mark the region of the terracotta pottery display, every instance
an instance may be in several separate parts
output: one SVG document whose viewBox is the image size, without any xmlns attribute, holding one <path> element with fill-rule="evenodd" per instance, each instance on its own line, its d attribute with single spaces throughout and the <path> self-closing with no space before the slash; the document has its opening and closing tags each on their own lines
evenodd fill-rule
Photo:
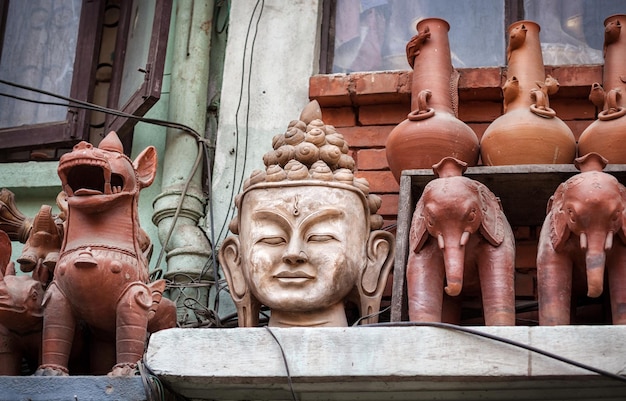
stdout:
<svg viewBox="0 0 626 401">
<path fill-rule="evenodd" d="M 54 265 L 54 278 L 47 288 L 43 303 L 44 313 L 41 363 L 36 375 L 69 375 L 69 360 L 77 328 L 84 325 L 88 328 L 97 353 L 93 358 L 94 374 L 133 375 L 144 352 L 148 333 L 176 326 L 176 308 L 173 302 L 162 296 L 165 286 L 165 280 L 149 281 L 148 263 L 152 248 L 150 239 L 140 226 L 137 206 L 140 190 L 150 185 L 155 178 L 157 158 L 155 147 L 149 146 L 133 161 L 124 154 L 122 144 L 115 132 L 110 132 L 97 147 L 84 141 L 74 146 L 73 151 L 60 157 L 58 172 L 65 196 L 65 202 L 59 204 L 65 216 L 63 240 L 60 251 L 45 247 L 32 246 L 23 256 L 27 266 Z M 48 230 L 51 237 L 57 235 L 57 229 L 46 210 L 40 212 L 44 217 L 34 232 L 41 236 Z M 44 248 L 54 253 L 45 257 L 39 253 Z"/>
<path fill-rule="evenodd" d="M 240 328 L 258 325 L 260 305 L 269 306 L 271 313 L 268 324 L 276 327 L 347 326 L 346 301 L 357 305 L 364 323 L 377 323 L 381 299 L 393 261 L 394 239 L 392 234 L 381 229 L 384 220 L 377 213 L 382 199 L 370 193 L 367 180 L 354 176 L 355 162 L 348 154 L 348 146 L 342 135 L 331 126 L 323 123 L 318 103 L 313 101 L 302 113 L 299 120 L 290 123 L 286 133 L 273 137 L 273 150 L 264 155 L 265 170 L 256 170 L 245 183 L 243 190 L 234 201 L 239 213 L 230 224 L 231 235 L 224 240 L 219 251 L 219 259 L 229 286 L 229 291 L 237 308 Z"/>
<path fill-rule="evenodd" d="M 581 172 L 559 185 L 548 205 L 548 212 L 539 237 L 537 260 L 537 281 L 540 325 L 561 325 L 570 324 L 570 307 L 581 297 L 597 298 L 608 290 L 610 297 L 612 324 L 626 324 L 626 246 L 626 188 L 612 175 L 603 171 L 608 161 L 596 153 L 590 153 L 576 160 L 576 166 Z"/>
<path fill-rule="evenodd" d="M 22 364 L 26 364 L 31 369 L 37 366 L 41 341 L 41 329 L 43 321 L 43 314 L 42 303 L 44 291 L 42 284 L 28 275 L 16 275 L 13 261 L 9 262 L 12 247 L 9 237 L 4 231 L 0 231 L 0 375 L 21 375 Z"/>
<path fill-rule="evenodd" d="M 605 31 L 604 50 L 605 60 L 603 74 L 603 86 L 596 82 L 591 87 L 590 100 L 599 108 L 598 119 L 586 128 L 579 138 L 578 150 L 580 157 L 593 151 L 600 154 L 613 164 L 626 164 L 626 149 L 624 145 L 626 138 L 626 109 L 622 98 L 626 92 L 626 28 L 622 28 L 626 22 L 626 15 L 613 15 L 604 21 Z"/>
<path fill-rule="evenodd" d="M 456 107 L 458 103 L 457 86 L 459 75 L 452 67 L 448 37 L 449 25 L 445 20 L 434 18 L 420 20 L 417 25 L 418 34 L 411 39 L 407 45 L 407 57 L 409 64 L 413 69 L 412 86 L 411 114 L 391 131 L 386 143 L 386 155 L 389 166 L 397 181 L 399 180 L 402 170 L 430 168 L 443 158 L 449 156 L 461 160 L 471 166 L 477 165 L 479 153 L 479 143 L 478 138 L 472 129 L 456 117 Z"/>
<path fill-rule="evenodd" d="M 481 138 L 480 148 L 483 165 L 548 164 L 570 164 L 576 156 L 576 143 L 574 135 L 567 125 L 557 117 L 555 111 L 549 107 L 549 95 L 555 94 L 559 87 L 556 79 L 545 75 L 539 36 L 540 26 L 533 21 L 519 21 L 509 25 L 509 42 L 507 50 L 508 78 L 503 86 L 504 114 L 491 123 Z"/>
<path fill-rule="evenodd" d="M 410 321 L 460 323 L 461 302 L 466 296 L 481 297 L 486 325 L 515 325 L 515 299 L 514 288 L 515 266 L 515 239 L 498 198 L 482 183 L 462 176 L 467 164 L 448 156 L 432 167 L 436 177 L 426 185 L 414 211 L 409 237 L 410 246 L 407 267 L 407 289 Z"/>
</svg>

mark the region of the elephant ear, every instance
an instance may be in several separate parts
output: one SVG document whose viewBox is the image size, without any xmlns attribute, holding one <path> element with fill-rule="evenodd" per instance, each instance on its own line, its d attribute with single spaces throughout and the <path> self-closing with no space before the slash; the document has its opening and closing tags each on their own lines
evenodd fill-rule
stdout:
<svg viewBox="0 0 626 401">
<path fill-rule="evenodd" d="M 427 231 L 427 222 L 425 216 L 423 215 L 424 209 L 424 196 L 426 193 L 425 189 L 424 192 L 418 202 L 414 211 L 409 236 L 409 240 L 410 250 L 416 253 L 420 251 L 428 238 L 429 234 Z"/>
<path fill-rule="evenodd" d="M 620 229 L 618 233 L 620 238 L 623 242 L 625 245 L 626 243 L 626 189 L 623 185 L 619 184 L 619 188 L 622 201 L 622 205 L 624 208 L 622 211 L 622 224 Z"/>
<path fill-rule="evenodd" d="M 548 217 L 545 224 L 549 224 L 549 228 L 550 240 L 554 250 L 561 250 L 570 235 L 570 231 L 568 225 L 568 218 L 567 214 L 563 209 L 565 194 L 567 187 L 567 182 L 561 184 L 550 198 L 548 202 L 547 213 Z"/>
<path fill-rule="evenodd" d="M 477 191 L 480 202 L 482 216 L 480 228 L 481 234 L 486 238 L 488 242 L 494 246 L 498 246 L 503 242 L 505 234 L 504 229 L 505 224 L 504 219 L 504 215 L 500 201 L 487 187 L 477 182 Z"/>
</svg>

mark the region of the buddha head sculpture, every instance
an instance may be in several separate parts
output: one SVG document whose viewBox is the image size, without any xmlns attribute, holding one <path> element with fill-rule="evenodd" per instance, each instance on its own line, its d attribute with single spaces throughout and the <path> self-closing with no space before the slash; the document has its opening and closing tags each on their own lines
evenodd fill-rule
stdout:
<svg viewBox="0 0 626 401">
<path fill-rule="evenodd" d="M 318 103 L 313 101 L 302 113 L 299 120 L 291 122 L 285 134 L 276 135 L 273 139 L 273 150 L 264 155 L 265 170 L 254 171 L 234 201 L 239 213 L 230 223 L 230 231 L 234 234 L 225 239 L 219 251 L 219 258 L 239 315 L 239 327 L 257 326 L 261 304 L 267 306 L 271 313 L 269 325 L 280 327 L 307 326 L 348 326 L 344 303 L 351 301 L 357 304 L 364 322 L 376 323 L 382 295 L 393 260 L 394 238 L 390 233 L 382 230 L 383 218 L 376 213 L 381 203 L 380 197 L 370 194 L 368 181 L 354 176 L 355 165 L 343 136 L 331 126 L 323 124 Z"/>
</svg>

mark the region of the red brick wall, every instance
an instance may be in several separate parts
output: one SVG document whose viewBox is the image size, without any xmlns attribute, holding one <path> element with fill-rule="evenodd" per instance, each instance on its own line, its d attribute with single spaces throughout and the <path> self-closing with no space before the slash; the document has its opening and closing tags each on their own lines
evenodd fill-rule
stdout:
<svg viewBox="0 0 626 401">
<path fill-rule="evenodd" d="M 324 122 L 335 126 L 346 138 L 357 166 L 357 175 L 368 179 L 372 193 L 378 194 L 383 200 L 379 213 L 384 217 L 386 225 L 390 226 L 396 222 L 399 196 L 399 187 L 388 167 L 385 150 L 385 144 L 390 131 L 410 113 L 411 78 L 413 71 L 387 71 L 348 74 L 320 75 L 310 78 L 309 97 L 319 102 L 322 108 Z M 503 113 L 501 85 L 506 81 L 506 68 L 478 68 L 474 69 L 460 69 L 458 118 L 468 124 L 480 138 L 491 122 Z M 557 112 L 557 116 L 567 124 L 577 139 L 589 124 L 595 120 L 597 111 L 588 98 L 590 88 L 593 82 L 602 82 L 602 66 L 569 66 L 565 67 L 546 67 L 546 73 L 556 78 L 560 84 L 560 90 L 550 98 L 550 106 Z M 534 275 L 538 227 L 514 227 L 517 242 L 516 263 L 517 268 L 516 289 L 518 298 L 532 298 L 536 295 Z"/>
</svg>

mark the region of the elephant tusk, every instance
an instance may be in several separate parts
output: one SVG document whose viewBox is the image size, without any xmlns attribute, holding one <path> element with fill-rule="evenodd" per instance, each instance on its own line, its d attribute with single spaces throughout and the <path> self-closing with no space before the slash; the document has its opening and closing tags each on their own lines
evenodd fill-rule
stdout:
<svg viewBox="0 0 626 401">
<path fill-rule="evenodd" d="M 613 243 L 613 232 L 611 231 L 610 230 L 607 234 L 606 240 L 605 243 L 605 248 L 604 246 L 605 251 L 609 251 L 612 247 Z"/>
<path fill-rule="evenodd" d="M 439 248 L 443 250 L 445 246 L 444 241 L 443 235 L 442 234 L 438 234 L 437 241 L 438 239 L 438 244 Z"/>
<path fill-rule="evenodd" d="M 586 234 L 584 232 L 580 234 L 580 246 L 582 250 L 586 250 L 588 246 Z"/>
<path fill-rule="evenodd" d="M 460 246 L 462 247 L 466 245 L 470 237 L 470 233 L 468 231 L 464 231 L 461 236 L 460 242 Z"/>
</svg>

